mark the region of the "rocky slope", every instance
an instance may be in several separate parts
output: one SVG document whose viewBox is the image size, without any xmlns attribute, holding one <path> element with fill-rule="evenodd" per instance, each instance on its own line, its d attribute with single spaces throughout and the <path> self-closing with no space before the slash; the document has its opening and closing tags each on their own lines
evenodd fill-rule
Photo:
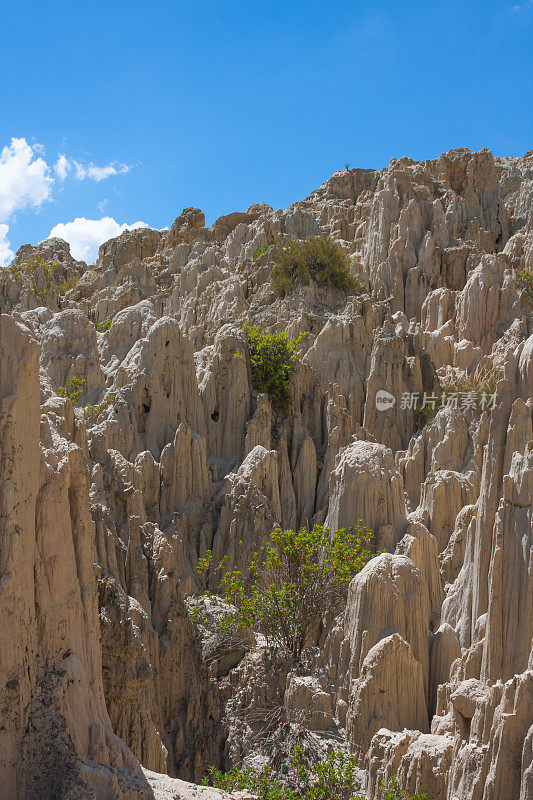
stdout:
<svg viewBox="0 0 533 800">
<path fill-rule="evenodd" d="M 197 782 L 211 763 L 227 768 L 299 737 L 317 750 L 342 741 L 359 758 L 361 785 L 369 800 L 377 800 L 379 783 L 394 774 L 409 791 L 427 791 L 431 800 L 533 800 L 533 305 L 515 281 L 517 271 L 533 267 L 533 154 L 515 160 L 460 148 L 431 161 L 394 160 L 382 171 L 354 169 L 337 173 L 303 201 L 278 212 L 261 203 L 221 218 L 209 229 L 200 210 L 186 208 L 167 231 L 134 230 L 102 245 L 96 265 L 77 263 L 60 239 L 23 247 L 0 281 L 0 610 L 0 798 L 218 798 L 219 791 L 196 789 L 155 772 Z M 258 643 L 201 641 L 189 619 L 185 600 L 206 590 L 195 564 L 208 548 L 238 568 L 276 524 L 292 527 L 318 521 L 340 528 L 361 518 L 373 528 L 382 554 L 371 561 L 351 583 L 346 611 L 325 628 L 297 670 Z M 277 299 L 269 286 L 270 254 L 251 257 L 259 245 L 282 233 L 302 238 L 326 231 L 353 255 L 364 289 L 354 296 L 309 285 Z M 273 410 L 268 397 L 252 392 L 243 322 L 294 335 L 305 331 L 288 414 Z M 422 420 L 402 395 L 433 393 L 440 381 L 499 369 L 495 402 L 457 402 Z M 56 393 L 73 379 L 84 381 L 75 402 Z M 384 389 L 397 400 L 388 410 L 377 409 L 376 394 Z"/>
</svg>

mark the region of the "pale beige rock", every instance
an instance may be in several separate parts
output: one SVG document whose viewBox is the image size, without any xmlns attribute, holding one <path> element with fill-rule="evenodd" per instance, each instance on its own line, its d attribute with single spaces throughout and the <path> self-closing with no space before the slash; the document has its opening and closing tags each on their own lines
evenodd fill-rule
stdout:
<svg viewBox="0 0 533 800">
<path fill-rule="evenodd" d="M 453 762 L 453 740 L 448 737 L 414 731 L 392 732 L 382 728 L 374 736 L 367 756 L 368 776 L 366 789 L 369 800 L 378 800 L 381 794 L 379 787 L 381 783 L 387 785 L 392 777 L 397 777 L 401 785 L 409 794 L 426 792 L 431 800 L 449 800 L 448 790 L 450 769 Z"/>
<path fill-rule="evenodd" d="M 233 797 L 236 800 L 244 800 L 251 799 L 252 796 L 245 792 L 237 792 L 230 794 L 219 790 L 208 787 L 202 787 L 174 778 L 170 778 L 166 775 L 156 773 L 144 768 L 143 773 L 153 793 L 153 800 L 228 800 Z"/>
<path fill-rule="evenodd" d="M 340 451 L 330 479 L 330 500 L 328 516 L 326 522 L 332 529 L 347 528 L 361 520 L 373 530 L 379 547 L 380 541 L 380 528 L 391 524 L 396 539 L 400 538 L 407 525 L 402 479 L 395 467 L 391 451 L 383 445 L 364 441 L 357 441 Z"/>
<path fill-rule="evenodd" d="M 427 708 L 421 664 L 415 659 L 409 645 L 397 632 L 382 639 L 369 650 L 362 664 L 359 676 L 352 684 L 349 703 L 346 727 L 348 742 L 353 753 L 360 758 L 364 758 L 374 733 L 382 727 L 398 730 L 413 728 L 426 733 L 429 729 Z"/>
<path fill-rule="evenodd" d="M 430 612 L 428 591 L 420 572 L 409 558 L 399 555 L 383 554 L 373 559 L 350 583 L 344 628 L 345 636 L 349 642 L 348 656 L 349 662 L 348 680 L 354 681 L 359 677 L 367 654 L 380 640 L 394 632 L 398 633 L 409 645 L 415 660 L 421 664 L 424 689 L 427 691 L 429 672 L 429 626 Z"/>
<path fill-rule="evenodd" d="M 309 676 L 293 676 L 289 678 L 284 700 L 288 713 L 288 718 L 305 726 L 312 730 L 325 730 L 333 723 L 331 696 L 326 692 L 322 690 L 317 680 Z"/>
</svg>

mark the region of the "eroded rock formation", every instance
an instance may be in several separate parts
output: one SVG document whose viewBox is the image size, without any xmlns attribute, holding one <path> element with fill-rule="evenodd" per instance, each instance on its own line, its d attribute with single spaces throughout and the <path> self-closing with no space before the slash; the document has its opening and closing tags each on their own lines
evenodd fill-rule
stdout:
<svg viewBox="0 0 533 800">
<path fill-rule="evenodd" d="M 53 240 L 19 249 L 12 269 L 0 279 L 0 610 L 0 798 L 188 798 L 195 790 L 175 778 L 198 781 L 210 763 L 226 768 L 252 757 L 269 758 L 265 740 L 280 754 L 305 731 L 307 746 L 323 749 L 340 741 L 359 759 L 362 792 L 377 800 L 380 782 L 395 774 L 408 791 L 427 791 L 431 800 L 533 800 L 533 304 L 515 280 L 517 271 L 533 268 L 533 154 L 514 160 L 460 149 L 423 163 L 398 158 L 383 170 L 347 170 L 337 173 L 306 199 L 282 211 L 260 203 L 206 225 L 201 210 L 186 208 L 167 231 L 132 230 L 103 245 L 95 266 L 74 261 L 65 242 Z M 287 664 L 253 635 L 223 647 L 206 623 L 203 645 L 187 610 L 218 578 L 197 573 L 197 561 L 209 551 L 241 570 L 275 525 L 352 525 L 360 519 L 372 528 L 381 551 L 351 583 L 346 610 L 317 633 L 301 665 Z M 331 234 L 352 257 L 364 289 L 355 296 L 310 284 L 278 299 L 270 289 L 268 240 L 283 234 L 303 238 L 321 232 Z M 244 322 L 293 335 L 304 332 L 289 411 L 283 413 L 252 388 Z M 440 397 L 439 388 L 489 373 L 496 377 L 495 397 L 465 401 L 466 392 L 428 417 L 417 416 L 408 397 Z M 56 393 L 74 378 L 83 383 L 75 401 Z M 385 411 L 375 403 L 379 390 L 396 399 Z M 202 790 L 206 800 L 223 796 L 214 790 Z"/>
</svg>

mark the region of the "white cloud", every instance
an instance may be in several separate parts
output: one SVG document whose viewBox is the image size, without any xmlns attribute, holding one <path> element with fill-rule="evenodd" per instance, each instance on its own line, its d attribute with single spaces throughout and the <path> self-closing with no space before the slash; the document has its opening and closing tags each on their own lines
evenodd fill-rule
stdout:
<svg viewBox="0 0 533 800">
<path fill-rule="evenodd" d="M 11 249 L 8 239 L 8 234 L 9 228 L 7 224 L 0 223 L 0 268 L 3 267 L 8 266 L 14 258 L 15 254 Z"/>
<path fill-rule="evenodd" d="M 107 165 L 99 166 L 92 163 L 86 164 L 82 164 L 74 159 L 70 159 L 62 153 L 58 158 L 54 166 L 54 170 L 59 179 L 64 181 L 70 171 L 74 169 L 74 175 L 77 180 L 82 181 L 87 179 L 99 182 L 113 176 L 127 173 L 131 170 L 131 166 L 115 161 L 111 162 Z"/>
<path fill-rule="evenodd" d="M 60 154 L 54 166 L 54 170 L 56 174 L 61 181 L 65 180 L 72 167 L 72 166 L 68 158 L 64 154 Z"/>
<path fill-rule="evenodd" d="M 44 159 L 35 157 L 34 149 L 30 146 L 24 138 L 12 138 L 10 145 L 3 148 L 0 154 L 0 221 L 6 221 L 17 211 L 29 207 L 37 208 L 50 197 L 53 179 L 50 175 L 49 167 Z"/>
<path fill-rule="evenodd" d="M 87 165 L 83 165 L 73 160 L 76 171 L 75 177 L 79 180 L 91 179 L 98 182 L 112 176 L 120 174 L 124 174 L 130 171 L 131 167 L 125 164 L 114 162 L 104 166 L 98 166 L 91 163 Z"/>
<path fill-rule="evenodd" d="M 73 257 L 91 264 L 96 261 L 100 244 L 118 236 L 126 230 L 148 227 L 146 223 L 139 221 L 132 224 L 125 223 L 121 225 L 113 218 L 106 216 L 98 220 L 79 217 L 70 222 L 57 224 L 52 228 L 49 237 L 57 237 L 67 241 L 70 245 Z"/>
<path fill-rule="evenodd" d="M 64 182 L 71 172 L 78 181 L 87 179 L 99 182 L 109 177 L 129 172 L 131 167 L 116 160 L 102 167 L 91 163 L 84 165 L 63 154 L 58 154 L 56 163 L 49 165 L 43 157 L 45 148 L 37 142 L 29 144 L 25 138 L 12 138 L 10 144 L 3 147 L 0 153 L 0 267 L 9 262 L 14 256 L 8 240 L 8 224 L 18 211 L 30 208 L 37 209 L 52 196 L 52 189 L 58 181 Z M 91 220 L 81 217 L 67 223 L 56 225 L 50 234 L 63 238 L 69 242 L 74 256 L 90 262 L 96 259 L 99 244 L 118 235 L 128 228 L 146 227 L 145 223 L 139 222 L 120 225 L 112 217 L 104 216 L 99 220 Z M 103 215 L 107 200 L 99 202 L 99 211 Z"/>
</svg>

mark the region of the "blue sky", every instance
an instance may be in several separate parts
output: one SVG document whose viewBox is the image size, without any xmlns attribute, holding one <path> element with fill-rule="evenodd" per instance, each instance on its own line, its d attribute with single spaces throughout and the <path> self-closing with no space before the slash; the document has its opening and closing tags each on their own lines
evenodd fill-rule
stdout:
<svg viewBox="0 0 533 800">
<path fill-rule="evenodd" d="M 0 148 L 0 262 L 21 245 L 45 239 L 55 226 L 89 257 L 99 241 L 138 221 L 160 228 L 168 226 L 186 205 L 202 207 L 209 224 L 218 216 L 261 200 L 280 208 L 306 195 L 344 165 L 381 168 L 393 157 L 432 158 L 453 147 L 490 148 L 495 154 L 518 156 L 533 147 L 533 89 L 532 72 L 533 0 L 469 2 L 373 2 L 176 0 L 83 2 L 3 0 L 0 24 Z"/>
</svg>

